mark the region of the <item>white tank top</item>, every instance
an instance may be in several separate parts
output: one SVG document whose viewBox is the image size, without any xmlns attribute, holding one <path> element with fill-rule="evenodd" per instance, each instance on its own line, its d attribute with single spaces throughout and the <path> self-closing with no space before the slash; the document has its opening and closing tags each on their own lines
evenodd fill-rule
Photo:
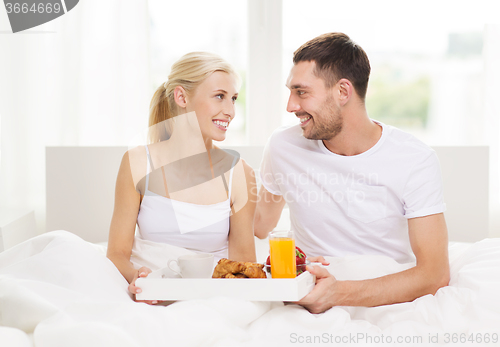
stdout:
<svg viewBox="0 0 500 347">
<path fill-rule="evenodd" d="M 174 200 L 165 197 L 148 190 L 149 177 L 146 177 L 145 190 L 138 215 L 137 222 L 139 229 L 139 236 L 143 239 L 172 245 L 199 252 L 213 253 L 216 258 L 228 257 L 228 248 L 229 220 L 231 209 L 230 203 L 232 178 L 236 157 L 231 168 L 228 189 L 228 199 L 219 203 L 207 205 L 201 205 Z M 148 148 L 146 145 L 147 159 L 147 172 L 151 173 L 153 168 Z"/>
</svg>

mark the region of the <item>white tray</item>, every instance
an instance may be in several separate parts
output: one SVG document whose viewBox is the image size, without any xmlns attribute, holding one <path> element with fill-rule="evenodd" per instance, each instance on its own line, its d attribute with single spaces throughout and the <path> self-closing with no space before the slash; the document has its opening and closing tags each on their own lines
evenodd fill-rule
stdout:
<svg viewBox="0 0 500 347">
<path fill-rule="evenodd" d="M 136 300 L 177 300 L 204 299 L 218 296 L 222 296 L 253 301 L 297 301 L 301 299 L 311 291 L 315 285 L 315 277 L 307 271 L 295 278 L 291 279 L 274 279 L 270 278 L 264 279 L 193 279 L 171 278 L 140 278 L 136 280 L 136 285 L 142 289 L 142 292 L 136 295 Z"/>
</svg>

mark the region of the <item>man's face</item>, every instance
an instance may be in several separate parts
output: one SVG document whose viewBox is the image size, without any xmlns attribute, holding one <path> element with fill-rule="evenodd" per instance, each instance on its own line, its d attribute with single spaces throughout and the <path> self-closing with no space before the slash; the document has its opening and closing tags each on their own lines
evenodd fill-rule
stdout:
<svg viewBox="0 0 500 347">
<path fill-rule="evenodd" d="M 329 140 L 336 136 L 341 131 L 343 122 L 339 105 L 334 95 L 335 86 L 329 89 L 326 88 L 323 80 L 314 74 L 315 64 L 314 60 L 307 62 L 300 62 L 292 67 L 286 86 L 290 89 L 290 95 L 287 106 L 287 111 L 295 113 L 300 121 L 303 132 L 303 136 L 308 139 L 317 140 Z"/>
</svg>

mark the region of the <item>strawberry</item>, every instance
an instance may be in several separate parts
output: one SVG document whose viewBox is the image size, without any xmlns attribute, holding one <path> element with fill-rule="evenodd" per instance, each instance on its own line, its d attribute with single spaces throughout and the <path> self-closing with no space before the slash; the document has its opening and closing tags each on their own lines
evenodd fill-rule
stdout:
<svg viewBox="0 0 500 347">
<path fill-rule="evenodd" d="M 304 252 L 298 247 L 296 245 L 296 251 L 295 249 L 296 255 L 296 260 L 297 276 L 301 274 L 302 272 L 306 271 L 306 256 Z"/>
<path fill-rule="evenodd" d="M 299 265 L 305 264 L 306 260 L 306 256 L 304 252 L 298 247 L 296 245 L 296 251 L 295 249 L 296 255 L 296 264 Z"/>
<path fill-rule="evenodd" d="M 269 273 L 271 273 L 271 266 L 270 259 L 270 255 L 269 255 L 266 261 L 266 268 Z"/>
</svg>

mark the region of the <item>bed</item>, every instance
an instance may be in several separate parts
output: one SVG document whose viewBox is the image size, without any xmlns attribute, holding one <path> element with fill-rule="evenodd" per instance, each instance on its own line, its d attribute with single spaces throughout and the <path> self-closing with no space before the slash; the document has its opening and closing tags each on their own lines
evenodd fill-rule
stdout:
<svg viewBox="0 0 500 347">
<path fill-rule="evenodd" d="M 114 181 L 124 147 L 65 148 L 47 147 L 47 232 L 0 253 L 0 346 L 199 346 L 396 345 L 408 346 L 421 345 L 500 346 L 500 238 L 488 238 L 488 221 L 487 148 L 435 148 L 440 158 L 445 184 L 445 197 L 448 207 L 446 216 L 450 232 L 450 255 L 451 277 L 450 285 L 439 290 L 434 296 L 428 295 L 407 303 L 370 308 L 360 307 L 335 307 L 322 314 L 314 315 L 297 305 L 280 302 L 255 302 L 218 296 L 210 299 L 181 301 L 167 306 L 154 306 L 133 302 L 127 292 L 127 283 L 114 266 L 105 256 L 107 230 L 111 213 Z M 382 256 L 354 256 L 342 258 L 327 258 L 332 263 L 327 269 L 339 279 L 367 279 L 404 270 L 414 264 L 401 264 Z M 246 147 L 237 149 L 252 166 L 258 167 L 262 147 Z M 258 260 L 262 262 L 267 253 L 266 240 L 257 240 Z M 279 223 L 280 228 L 287 228 L 286 211 Z M 472 180 L 478 184 L 471 187 L 464 183 Z"/>
</svg>

